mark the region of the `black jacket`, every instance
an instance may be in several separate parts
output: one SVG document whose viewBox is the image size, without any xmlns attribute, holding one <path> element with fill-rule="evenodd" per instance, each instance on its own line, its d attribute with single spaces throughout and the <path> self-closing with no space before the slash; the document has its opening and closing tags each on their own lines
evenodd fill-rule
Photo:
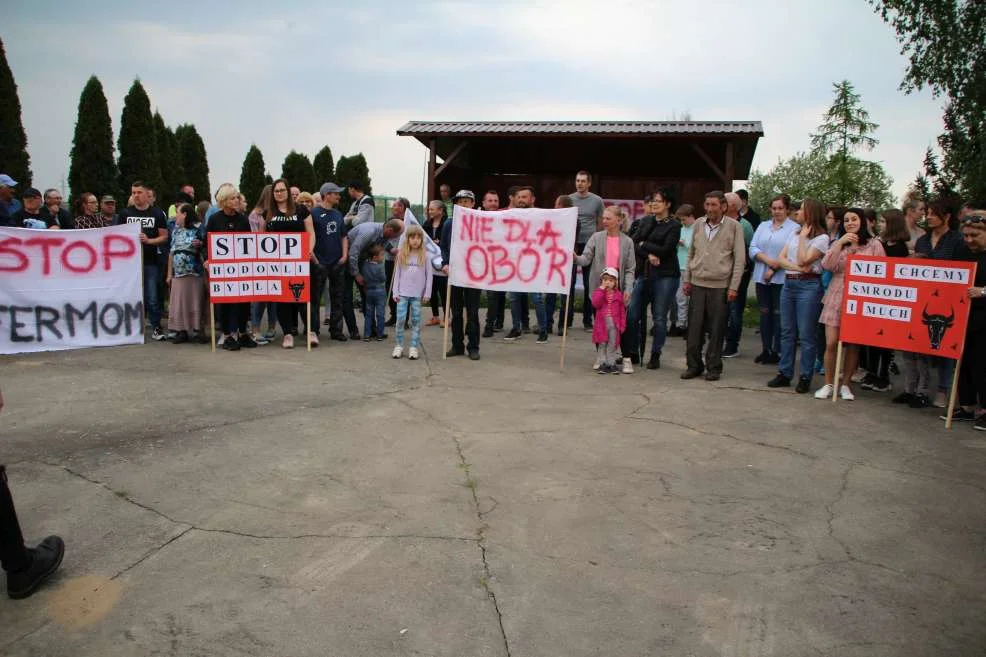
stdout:
<svg viewBox="0 0 986 657">
<path fill-rule="evenodd" d="M 639 278 L 644 276 L 657 277 L 680 277 L 681 274 L 677 255 L 678 243 L 680 239 L 681 225 L 679 221 L 672 217 L 659 222 L 654 216 L 649 215 L 642 218 L 631 236 L 634 242 L 636 261 L 635 275 Z M 656 266 L 650 265 L 648 255 L 656 255 L 660 260 L 660 264 Z"/>
</svg>

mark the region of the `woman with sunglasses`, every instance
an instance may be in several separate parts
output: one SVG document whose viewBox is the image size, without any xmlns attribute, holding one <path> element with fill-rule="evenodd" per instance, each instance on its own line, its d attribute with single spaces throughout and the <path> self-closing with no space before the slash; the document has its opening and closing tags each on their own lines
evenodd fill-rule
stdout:
<svg viewBox="0 0 986 657">
<path fill-rule="evenodd" d="M 977 405 L 980 412 L 986 409 L 986 202 L 973 205 L 963 216 L 962 229 L 963 243 L 956 248 L 955 259 L 976 262 L 977 268 L 973 286 L 967 289 L 967 296 L 970 300 L 970 311 L 965 339 L 965 344 L 959 372 L 958 395 L 958 406 L 953 413 L 952 420 L 974 422 L 973 429 L 986 432 L 986 414 L 977 415 Z M 947 413 L 940 417 L 947 420 Z"/>
</svg>

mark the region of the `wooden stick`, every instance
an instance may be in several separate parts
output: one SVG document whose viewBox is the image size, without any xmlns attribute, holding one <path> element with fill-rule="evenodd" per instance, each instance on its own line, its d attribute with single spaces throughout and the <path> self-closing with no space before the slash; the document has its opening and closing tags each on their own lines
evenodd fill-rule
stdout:
<svg viewBox="0 0 986 657">
<path fill-rule="evenodd" d="M 960 358 L 955 361 L 955 367 L 953 375 L 952 384 L 949 401 L 947 409 L 946 429 L 951 429 L 953 413 L 954 411 L 956 402 L 959 376 L 962 359 Z"/>
<path fill-rule="evenodd" d="M 209 307 L 210 311 L 211 341 L 211 348 L 213 353 L 217 352 L 216 351 L 216 338 L 215 315 L 215 304 L 210 301 Z"/>
<path fill-rule="evenodd" d="M 563 326 L 563 337 L 561 345 L 560 366 L 560 371 L 564 371 L 565 363 L 565 353 L 567 342 L 567 318 L 572 294 L 566 295 L 566 300 L 564 314 L 561 319 Z"/>
<path fill-rule="evenodd" d="M 835 403 L 839 397 L 841 369 L 843 365 L 844 352 L 843 343 L 840 339 L 837 348 L 837 354 L 834 374 L 833 379 L 834 384 L 832 398 L 832 402 Z"/>
<path fill-rule="evenodd" d="M 443 340 L 443 351 L 442 358 L 447 360 L 448 344 L 448 338 L 450 323 L 450 303 L 453 286 L 447 282 L 446 287 L 446 299 L 444 319 Z"/>
<path fill-rule="evenodd" d="M 311 352 L 312 348 L 311 337 L 313 333 L 313 330 L 311 322 L 311 303 L 310 301 L 304 305 L 306 305 L 306 321 L 307 334 L 306 338 L 307 342 L 307 351 Z"/>
</svg>

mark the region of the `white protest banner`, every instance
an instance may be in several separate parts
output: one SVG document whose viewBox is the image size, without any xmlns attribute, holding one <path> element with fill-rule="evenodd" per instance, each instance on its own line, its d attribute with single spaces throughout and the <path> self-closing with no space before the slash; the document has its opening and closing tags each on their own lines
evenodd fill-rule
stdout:
<svg viewBox="0 0 986 657">
<path fill-rule="evenodd" d="M 97 229 L 56 231 L 15 228 L 0 228 L 0 354 L 9 354 L 143 343 L 142 262 L 139 223 Z"/>
<path fill-rule="evenodd" d="M 448 279 L 452 285 L 496 291 L 537 292 L 567 294 L 570 285 L 577 226 L 577 208 L 547 209 L 513 209 L 489 212 L 456 206 L 454 210 Z"/>
</svg>

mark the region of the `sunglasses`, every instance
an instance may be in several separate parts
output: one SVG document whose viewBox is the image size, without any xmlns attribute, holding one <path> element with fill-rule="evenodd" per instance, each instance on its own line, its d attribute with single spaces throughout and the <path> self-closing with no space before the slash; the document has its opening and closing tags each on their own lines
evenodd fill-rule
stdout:
<svg viewBox="0 0 986 657">
<path fill-rule="evenodd" d="M 979 224 L 986 224 L 986 214 L 976 213 L 970 213 L 963 218 L 962 222 L 964 225 Z"/>
</svg>

